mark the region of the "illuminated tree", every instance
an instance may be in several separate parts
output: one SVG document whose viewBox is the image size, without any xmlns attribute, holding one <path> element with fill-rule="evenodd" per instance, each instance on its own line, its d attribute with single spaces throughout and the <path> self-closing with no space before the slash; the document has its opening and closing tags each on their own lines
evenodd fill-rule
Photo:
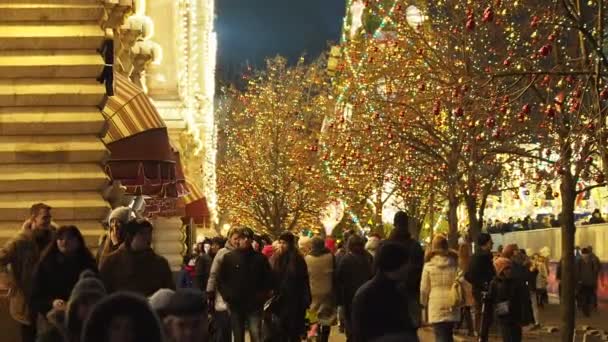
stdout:
<svg viewBox="0 0 608 342">
<path fill-rule="evenodd" d="M 250 225 L 257 229 L 276 236 L 285 230 L 296 231 L 304 228 L 319 226 L 319 213 L 326 203 L 328 193 L 325 174 L 321 169 L 318 156 L 318 142 L 322 121 L 327 111 L 333 108 L 328 92 L 326 74 L 321 60 L 306 66 L 302 58 L 294 67 L 288 67 L 285 59 L 278 57 L 268 61 L 266 70 L 249 79 L 246 91 L 237 94 L 220 132 L 225 137 L 226 152 L 218 172 L 218 182 L 221 208 L 230 211 L 231 223 Z"/>
</svg>

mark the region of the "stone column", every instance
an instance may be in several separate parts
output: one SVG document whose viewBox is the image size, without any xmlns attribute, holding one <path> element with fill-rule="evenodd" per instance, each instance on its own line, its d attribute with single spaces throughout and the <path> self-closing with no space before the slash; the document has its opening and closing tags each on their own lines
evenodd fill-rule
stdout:
<svg viewBox="0 0 608 342">
<path fill-rule="evenodd" d="M 154 224 L 153 237 L 153 247 L 156 252 L 167 259 L 173 271 L 179 271 L 182 260 L 183 259 L 182 254 L 186 251 L 184 227 L 180 218 L 176 217 L 164 218 L 166 217 L 158 217 L 150 221 Z"/>
</svg>

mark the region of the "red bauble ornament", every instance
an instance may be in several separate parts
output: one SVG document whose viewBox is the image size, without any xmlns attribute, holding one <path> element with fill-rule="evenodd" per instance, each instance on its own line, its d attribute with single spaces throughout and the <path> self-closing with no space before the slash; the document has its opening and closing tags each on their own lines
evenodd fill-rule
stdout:
<svg viewBox="0 0 608 342">
<path fill-rule="evenodd" d="M 602 100 L 604 100 L 608 99 L 608 88 L 605 88 L 607 89 L 602 90 L 599 95 Z"/>
<path fill-rule="evenodd" d="M 554 42 L 556 38 L 556 34 L 554 33 L 553 33 L 549 35 L 548 38 L 549 41 Z"/>
<path fill-rule="evenodd" d="M 476 22 L 475 22 L 474 18 L 470 17 L 471 18 L 467 19 L 466 24 L 465 26 L 467 30 L 472 31 L 474 30 L 476 26 Z"/>
<path fill-rule="evenodd" d="M 459 108 L 454 109 L 453 114 L 457 117 L 462 117 L 464 115 L 464 111 L 462 107 L 457 107 Z"/>
<path fill-rule="evenodd" d="M 533 16 L 531 20 L 530 26 L 534 28 L 538 26 L 540 19 L 538 16 Z"/>
<path fill-rule="evenodd" d="M 499 131 L 498 130 L 494 132 L 493 131 L 492 137 L 495 139 L 499 139 L 501 136 Z"/>
<path fill-rule="evenodd" d="M 529 104 L 525 104 L 522 108 L 522 112 L 525 114 L 530 114 L 531 110 L 531 108 Z"/>
<path fill-rule="evenodd" d="M 484 10 L 483 14 L 482 21 L 486 23 L 492 21 L 493 19 L 494 14 L 493 9 L 489 6 Z"/>
<path fill-rule="evenodd" d="M 418 88 L 418 90 L 422 92 L 426 90 L 426 85 L 425 83 L 421 83 Z"/>
<path fill-rule="evenodd" d="M 489 117 L 486 121 L 486 126 L 491 129 L 495 127 L 496 123 L 496 119 L 493 117 Z"/>
<path fill-rule="evenodd" d="M 510 58 L 508 58 L 503 61 L 503 66 L 508 66 L 506 67 L 510 66 L 511 63 Z"/>
<path fill-rule="evenodd" d="M 552 49 L 552 45 L 549 44 L 545 44 L 540 48 L 538 52 L 541 56 L 545 57 L 549 55 Z"/>
</svg>

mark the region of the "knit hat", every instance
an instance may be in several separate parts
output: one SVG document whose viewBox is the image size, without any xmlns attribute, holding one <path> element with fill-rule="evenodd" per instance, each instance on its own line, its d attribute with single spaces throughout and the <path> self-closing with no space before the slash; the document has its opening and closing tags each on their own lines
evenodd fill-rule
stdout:
<svg viewBox="0 0 608 342">
<path fill-rule="evenodd" d="M 122 206 L 116 208 L 112 210 L 108 218 L 108 224 L 111 224 L 112 219 L 113 220 L 118 220 L 121 224 L 125 224 L 131 219 L 135 217 L 133 210 L 129 207 Z"/>
<path fill-rule="evenodd" d="M 394 271 L 398 269 L 403 265 L 408 262 L 409 257 L 407 248 L 404 245 L 397 242 L 389 241 L 384 241 L 380 246 L 376 254 L 375 260 L 377 269 L 384 272 L 389 272 Z"/>
<path fill-rule="evenodd" d="M 152 225 L 149 221 L 145 220 L 131 219 L 133 220 L 128 221 L 124 227 L 124 230 L 127 235 L 132 237 L 134 236 L 141 231 L 147 228 L 152 229 L 154 229 Z"/>
<path fill-rule="evenodd" d="M 81 273 L 78 281 L 73 288 L 70 297 L 70 301 L 84 294 L 93 294 L 91 293 L 97 294 L 104 297 L 107 293 L 104 285 L 102 281 L 95 276 L 95 273 L 90 270 L 86 270 Z"/>
<path fill-rule="evenodd" d="M 496 270 L 496 274 L 499 275 L 507 268 L 512 266 L 512 262 L 510 259 L 503 257 L 498 257 L 494 262 L 494 266 Z"/>
<path fill-rule="evenodd" d="M 316 236 L 317 237 L 313 237 L 311 241 L 311 247 L 313 252 L 318 253 L 322 252 L 326 250 L 325 244 L 325 240 L 323 238 Z"/>
<path fill-rule="evenodd" d="M 175 291 L 167 288 L 157 290 L 153 295 L 148 298 L 149 303 L 152 308 L 161 318 L 166 315 L 166 310 L 169 304 L 171 299 L 175 293 Z"/>
<path fill-rule="evenodd" d="M 432 250 L 435 251 L 444 251 L 449 249 L 448 245 L 448 241 L 445 235 L 439 234 L 435 235 L 432 241 Z"/>
<path fill-rule="evenodd" d="M 175 316 L 204 314 L 207 310 L 207 301 L 204 293 L 197 289 L 185 288 L 187 289 L 179 289 L 170 297 L 165 309 L 165 313 L 168 315 L 177 315 Z"/>
<path fill-rule="evenodd" d="M 515 253 L 519 248 L 518 248 L 517 244 L 509 244 L 503 248 L 502 257 L 510 259 L 511 258 L 512 258 Z"/>
</svg>

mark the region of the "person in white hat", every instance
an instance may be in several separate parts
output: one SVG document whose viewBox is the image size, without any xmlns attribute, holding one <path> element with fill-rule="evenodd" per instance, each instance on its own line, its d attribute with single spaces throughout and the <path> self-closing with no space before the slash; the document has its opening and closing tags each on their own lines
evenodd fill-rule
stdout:
<svg viewBox="0 0 608 342">
<path fill-rule="evenodd" d="M 96 258 L 99 268 L 108 255 L 109 255 L 116 251 L 124 241 L 124 236 L 123 227 L 130 219 L 135 218 L 133 211 L 130 207 L 125 207 L 123 206 L 113 209 L 108 218 L 108 231 L 101 239 L 97 253 Z"/>
</svg>

